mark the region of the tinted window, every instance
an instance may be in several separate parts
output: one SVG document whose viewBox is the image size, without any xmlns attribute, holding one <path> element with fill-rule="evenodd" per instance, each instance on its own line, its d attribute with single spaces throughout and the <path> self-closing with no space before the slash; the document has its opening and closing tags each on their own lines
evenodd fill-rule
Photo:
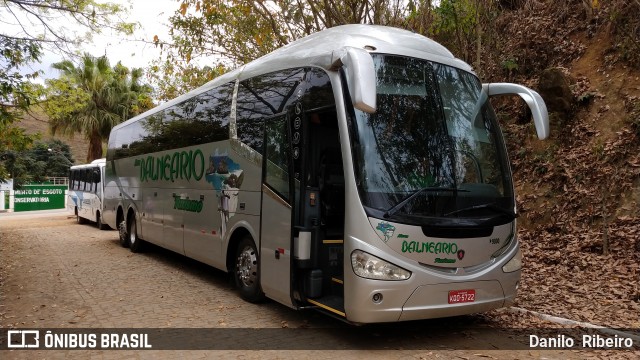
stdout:
<svg viewBox="0 0 640 360">
<path fill-rule="evenodd" d="M 304 104 L 306 110 L 308 111 L 334 104 L 334 98 L 330 80 L 327 74 L 322 69 L 312 68 L 307 74 L 307 89 L 305 93 Z"/>
<path fill-rule="evenodd" d="M 142 120 L 130 124 L 112 133 L 109 143 L 109 155 L 118 158 L 140 155 L 159 151 L 185 147 L 211 142 L 227 140 L 229 136 L 229 119 L 234 83 L 228 83 L 213 89 L 149 116 Z"/>
<path fill-rule="evenodd" d="M 508 162 L 495 116 L 478 78 L 472 74 L 453 67 L 415 58 L 373 54 L 376 69 L 377 111 L 372 115 L 355 109 L 357 118 L 352 129 L 354 148 L 355 173 L 363 204 L 372 210 L 380 210 L 374 215 L 415 224 L 427 223 L 451 226 L 484 224 L 488 217 L 504 223 L 514 220 L 506 215 L 513 211 L 513 194 Z"/>
<path fill-rule="evenodd" d="M 172 149 L 225 140 L 229 139 L 229 120 L 234 84 L 230 83 L 208 91 L 165 110 L 163 122 L 161 129 L 161 142 L 163 149 Z"/>
<path fill-rule="evenodd" d="M 239 140 L 248 145 L 259 153 L 263 154 L 263 138 L 264 134 L 263 119 L 283 112 L 288 105 L 299 98 L 302 94 L 298 92 L 298 88 L 303 78 L 305 69 L 290 69 L 260 76 L 242 81 L 239 86 L 237 100 L 237 133 Z"/>
<path fill-rule="evenodd" d="M 162 122 L 165 111 L 160 111 L 138 122 L 136 127 L 131 129 L 136 131 L 138 133 L 131 137 L 132 142 L 129 147 L 129 156 L 135 156 L 160 151 L 166 146 L 166 141 L 163 141 L 161 136 L 162 126 Z"/>
<path fill-rule="evenodd" d="M 229 124 L 232 98 L 234 87 L 234 83 L 230 83 L 211 90 L 198 96 L 193 108 L 189 115 L 193 135 L 191 140 L 196 144 L 229 140 Z"/>
<path fill-rule="evenodd" d="M 136 155 L 139 153 L 138 145 L 144 135 L 144 131 L 142 128 L 142 122 L 138 121 L 129 124 L 111 133 L 109 144 L 108 157 L 112 156 L 116 159 Z"/>
<path fill-rule="evenodd" d="M 289 188 L 289 171 L 288 167 L 289 161 L 289 147 L 288 132 L 286 116 L 282 115 L 266 121 L 266 163 L 265 182 L 269 185 L 286 200 L 289 200 L 290 193 Z"/>
</svg>

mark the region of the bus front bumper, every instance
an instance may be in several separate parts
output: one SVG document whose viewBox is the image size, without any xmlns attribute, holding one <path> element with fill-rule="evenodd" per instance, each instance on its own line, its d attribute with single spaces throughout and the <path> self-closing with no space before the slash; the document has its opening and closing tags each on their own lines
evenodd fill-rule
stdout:
<svg viewBox="0 0 640 360">
<path fill-rule="evenodd" d="M 502 287 L 498 281 L 477 281 L 466 283 L 453 283 L 418 286 L 402 307 L 402 311 L 398 320 L 402 321 L 455 316 L 473 313 L 478 313 L 487 311 L 505 306 L 505 299 Z M 451 291 L 458 291 L 461 290 L 471 290 L 475 291 L 475 296 L 474 301 L 450 304 L 448 299 Z"/>
<path fill-rule="evenodd" d="M 468 314 L 479 313 L 511 305 L 515 299 L 516 293 L 505 293 L 499 280 L 486 280 L 482 281 L 454 282 L 424 285 L 419 285 L 408 293 L 399 289 L 383 288 L 370 288 L 355 296 L 361 299 L 356 306 L 346 306 L 347 319 L 355 323 L 372 323 L 417 320 L 455 316 Z M 449 303 L 450 291 L 474 290 L 475 294 L 473 301 L 454 303 Z M 376 305 L 370 301 L 375 293 L 382 294 L 384 300 Z"/>
</svg>

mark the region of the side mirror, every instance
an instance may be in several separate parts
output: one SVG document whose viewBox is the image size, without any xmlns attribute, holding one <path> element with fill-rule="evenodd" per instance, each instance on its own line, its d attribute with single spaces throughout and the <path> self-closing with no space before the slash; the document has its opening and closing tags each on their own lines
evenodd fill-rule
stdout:
<svg viewBox="0 0 640 360">
<path fill-rule="evenodd" d="M 531 110 L 538 138 L 542 140 L 546 139 L 549 135 L 549 123 L 548 114 L 545 102 L 537 92 L 531 89 L 521 85 L 509 83 L 487 83 L 489 84 L 482 84 L 483 90 L 487 92 L 488 96 L 505 95 L 519 95 L 527 104 Z"/>
<path fill-rule="evenodd" d="M 332 55 L 332 68 L 336 69 L 343 66 L 345 69 L 349 90 L 353 105 L 357 109 L 369 113 L 374 113 L 376 110 L 376 80 L 375 69 L 372 57 L 366 50 L 352 47 L 346 47 Z"/>
</svg>

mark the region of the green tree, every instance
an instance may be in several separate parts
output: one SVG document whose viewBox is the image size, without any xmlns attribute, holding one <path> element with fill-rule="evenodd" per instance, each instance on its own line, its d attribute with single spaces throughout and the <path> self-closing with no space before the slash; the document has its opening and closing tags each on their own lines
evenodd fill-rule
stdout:
<svg viewBox="0 0 640 360">
<path fill-rule="evenodd" d="M 48 141 L 36 143 L 30 150 L 36 160 L 44 162 L 46 166 L 43 177 L 67 177 L 69 172 L 69 167 L 74 165 L 75 161 L 71 152 L 70 146 L 66 143 L 57 139 L 53 139 Z"/>
<path fill-rule="evenodd" d="M 0 126 L 10 123 L 20 116 L 41 94 L 34 90 L 34 85 L 28 81 L 38 76 L 38 72 L 25 75 L 21 74 L 20 67 L 39 60 L 44 50 L 51 50 L 69 54 L 73 53 L 72 49 L 88 38 L 90 33 L 97 33 L 108 28 L 128 33 L 133 32 L 133 24 L 123 22 L 119 17 L 125 9 L 118 4 L 102 3 L 92 0 L 3 0 L 0 4 L 0 16 L 3 20 L 3 25 L 0 30 Z M 89 31 L 87 35 L 79 36 L 65 27 L 71 23 L 76 24 Z"/>
<path fill-rule="evenodd" d="M 10 150 L 6 150 L 0 157 L 3 161 L 10 176 L 14 181 L 14 187 L 17 188 L 26 183 L 33 182 L 42 182 L 46 181 L 48 177 L 67 177 L 69 168 L 74 162 L 69 145 L 59 140 L 37 141 L 31 148 L 18 151 Z"/>
<path fill-rule="evenodd" d="M 227 68 L 222 64 L 212 67 L 207 65 L 200 67 L 193 63 L 189 63 L 179 60 L 176 61 L 167 59 L 163 60 L 158 59 L 154 61 L 147 71 L 148 76 L 154 87 L 154 98 L 160 101 L 168 101 L 204 84 L 227 72 Z"/>
<path fill-rule="evenodd" d="M 151 88 L 147 85 L 140 84 L 143 73 L 141 69 L 130 70 L 119 63 L 112 69 L 106 56 L 94 57 L 86 53 L 78 66 L 68 60 L 52 65 L 61 72 L 60 78 L 47 81 L 48 96 L 44 106 L 49 117 L 52 134 L 59 132 L 66 134 L 82 133 L 89 141 L 89 148 L 87 156 L 87 162 L 103 157 L 103 142 L 108 139 L 109 133 L 114 126 L 136 115 L 153 106 L 150 98 Z"/>
<path fill-rule="evenodd" d="M 230 62 L 235 66 L 248 62 L 302 37 L 329 27 L 352 23 L 383 24 L 401 26 L 410 14 L 410 9 L 400 2 L 393 0 L 297 0 L 252 1 L 246 0 L 184 0 L 170 19 L 172 39 L 166 41 L 157 37 L 153 41 L 159 46 L 169 48 L 169 56 L 189 62 L 199 57 L 216 58 Z"/>
<path fill-rule="evenodd" d="M 14 124 L 30 106 L 38 102 L 43 94 L 43 87 L 31 82 L 40 74 L 36 72 L 25 74 L 24 67 L 40 60 L 44 51 L 71 54 L 76 47 L 92 33 L 97 33 L 104 29 L 112 29 L 126 33 L 133 32 L 133 24 L 123 22 L 119 16 L 125 9 L 120 5 L 89 0 L 2 0 L 0 4 L 0 17 L 2 21 L 0 28 L 0 156 L 9 159 L 5 154 L 22 151 L 29 147 L 39 138 L 35 135 L 27 135 L 24 130 Z M 80 25 L 88 34 L 79 36 L 66 28 L 69 24 Z M 0 161 L 0 180 L 10 175 L 5 166 L 7 161 Z"/>
<path fill-rule="evenodd" d="M 21 66 L 33 61 L 37 61 L 41 55 L 41 48 L 34 43 L 25 40 L 9 38 L 0 36 L 0 54 L 2 60 L 0 62 L 0 125 L 7 125 L 14 121 L 16 115 L 20 114 L 20 110 L 26 110 L 32 102 L 34 90 L 32 85 L 28 80 L 37 76 L 37 73 L 24 75 L 19 71 Z"/>
<path fill-rule="evenodd" d="M 171 39 L 162 39 L 155 35 L 153 42 L 163 50 L 165 56 L 150 66 L 148 73 L 157 90 L 155 97 L 161 100 L 171 99 L 212 79 L 241 64 L 246 63 L 307 35 L 334 26 L 354 23 L 383 24 L 404 27 L 411 25 L 408 20 L 411 14 L 419 15 L 412 0 L 409 7 L 395 0 L 297 0 L 252 1 L 244 0 L 186 0 L 181 2 L 170 20 L 171 28 Z M 421 0 L 421 6 L 431 8 L 431 0 Z"/>
<path fill-rule="evenodd" d="M 407 29 L 434 39 L 448 48 L 456 56 L 474 65 L 476 71 L 483 75 L 482 70 L 499 63 L 499 56 L 502 52 L 499 30 L 495 22 L 505 3 L 488 0 L 408 0 L 404 2 L 392 0 L 274 0 L 269 2 L 241 0 L 183 0 L 177 4 L 175 13 L 170 17 L 171 39 L 154 38 L 154 43 L 165 51 L 166 58 L 150 67 L 152 80 L 160 87 L 159 97 L 163 99 L 172 98 L 202 83 L 201 81 L 221 74 L 220 69 L 232 68 L 255 59 L 302 37 L 321 30 L 339 25 L 356 23 L 386 25 Z M 200 68 L 192 63 L 201 64 L 206 61 L 207 66 Z"/>
<path fill-rule="evenodd" d="M 0 181 L 10 178 L 10 173 L 6 167 L 7 161 L 11 161 L 9 150 L 21 151 L 27 148 L 36 140 L 37 136 L 25 134 L 24 129 L 18 127 L 13 124 L 16 118 L 29 108 L 40 92 L 41 88 L 28 81 L 38 74 L 31 74 L 24 75 L 19 71 L 20 67 L 32 61 L 36 61 L 41 55 L 40 47 L 28 41 L 0 36 L 0 158 L 6 161 L 0 161 Z"/>
</svg>

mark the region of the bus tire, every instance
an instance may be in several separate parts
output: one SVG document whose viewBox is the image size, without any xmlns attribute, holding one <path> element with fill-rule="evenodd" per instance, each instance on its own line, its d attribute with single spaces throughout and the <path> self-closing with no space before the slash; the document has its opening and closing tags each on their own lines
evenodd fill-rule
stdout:
<svg viewBox="0 0 640 360">
<path fill-rule="evenodd" d="M 235 262 L 233 270 L 236 287 L 239 289 L 240 295 L 244 300 L 254 303 L 264 300 L 265 296 L 261 288 L 259 281 L 259 256 L 254 241 L 248 236 L 242 239 L 238 245 L 236 252 Z"/>
<path fill-rule="evenodd" d="M 128 232 L 127 230 L 129 246 L 131 252 L 138 253 L 144 251 L 144 240 L 140 239 L 137 234 L 136 221 L 135 215 L 132 216 L 128 223 Z"/>
<path fill-rule="evenodd" d="M 109 226 L 103 223 L 102 220 L 101 214 L 98 212 L 96 216 L 96 222 L 98 229 L 102 230 L 106 230 L 110 227 Z"/>
<path fill-rule="evenodd" d="M 76 220 L 77 224 L 83 224 L 85 223 L 85 219 L 80 216 L 78 212 L 78 211 L 77 207 L 75 210 Z"/>
<path fill-rule="evenodd" d="M 127 221 L 123 220 L 118 224 L 119 240 L 119 241 L 122 247 L 129 247 L 129 237 L 127 233 L 126 222 Z"/>
</svg>

